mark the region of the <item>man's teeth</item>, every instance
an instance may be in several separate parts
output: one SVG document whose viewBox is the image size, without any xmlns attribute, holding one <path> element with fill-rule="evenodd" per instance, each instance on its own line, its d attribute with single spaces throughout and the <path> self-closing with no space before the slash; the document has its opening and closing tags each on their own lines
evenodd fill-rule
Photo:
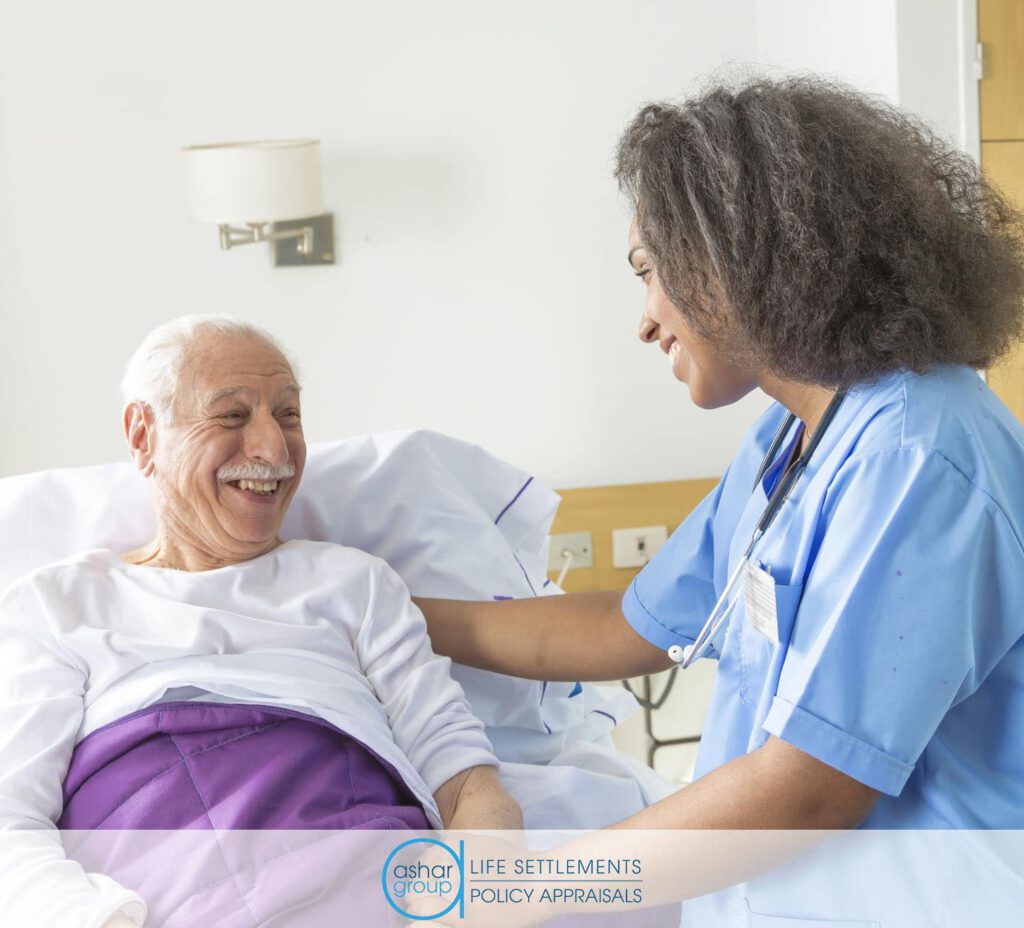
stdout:
<svg viewBox="0 0 1024 928">
<path fill-rule="evenodd" d="M 276 489 L 279 481 L 267 482 L 260 482 L 249 480 L 240 480 L 238 483 L 239 488 L 243 490 L 249 490 L 260 493 L 272 494 Z"/>
</svg>

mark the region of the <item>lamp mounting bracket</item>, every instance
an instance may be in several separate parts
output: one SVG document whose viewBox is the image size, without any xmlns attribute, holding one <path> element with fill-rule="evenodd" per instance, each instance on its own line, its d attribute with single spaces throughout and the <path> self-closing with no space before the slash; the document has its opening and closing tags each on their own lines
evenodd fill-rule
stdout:
<svg viewBox="0 0 1024 928">
<path fill-rule="evenodd" d="M 318 216 L 272 223 L 269 237 L 272 243 L 274 266 L 301 266 L 331 264 L 335 264 L 335 250 L 333 214 L 327 213 Z"/>
</svg>

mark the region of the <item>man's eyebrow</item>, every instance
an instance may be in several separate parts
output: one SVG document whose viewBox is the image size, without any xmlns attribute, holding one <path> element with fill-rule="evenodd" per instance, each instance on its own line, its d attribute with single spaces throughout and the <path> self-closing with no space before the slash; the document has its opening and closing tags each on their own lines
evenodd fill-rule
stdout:
<svg viewBox="0 0 1024 928">
<path fill-rule="evenodd" d="M 283 387 L 281 394 L 275 402 L 275 404 L 297 400 L 301 393 L 301 388 L 297 383 L 293 382 Z"/>
<path fill-rule="evenodd" d="M 207 398 L 206 403 L 209 407 L 215 405 L 223 400 L 232 398 L 238 394 L 244 392 L 244 387 L 231 387 L 223 388 L 213 393 Z"/>
</svg>

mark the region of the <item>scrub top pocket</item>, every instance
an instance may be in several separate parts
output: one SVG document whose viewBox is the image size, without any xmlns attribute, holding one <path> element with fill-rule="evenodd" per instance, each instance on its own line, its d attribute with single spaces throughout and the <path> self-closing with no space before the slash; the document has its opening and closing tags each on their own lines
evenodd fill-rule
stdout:
<svg viewBox="0 0 1024 928">
<path fill-rule="evenodd" d="M 730 620 L 740 625 L 735 637 L 739 680 L 738 691 L 740 699 L 749 707 L 759 710 L 756 715 L 758 728 L 765 717 L 775 694 L 803 590 L 803 584 L 786 585 L 776 583 L 775 592 L 779 645 L 775 644 L 753 626 L 746 614 L 744 595 L 740 596 Z"/>
</svg>

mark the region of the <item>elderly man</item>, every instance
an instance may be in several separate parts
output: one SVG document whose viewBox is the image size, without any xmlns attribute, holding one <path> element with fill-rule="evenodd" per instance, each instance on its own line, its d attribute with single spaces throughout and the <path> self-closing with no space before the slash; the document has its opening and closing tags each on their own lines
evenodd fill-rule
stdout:
<svg viewBox="0 0 1024 928">
<path fill-rule="evenodd" d="M 518 828 L 522 817 L 498 781 L 489 744 L 443 659 L 432 654 L 422 617 L 397 575 L 380 560 L 350 548 L 306 541 L 281 542 L 277 532 L 301 479 L 306 454 L 296 373 L 282 349 L 266 332 L 224 316 L 181 318 L 152 332 L 136 353 L 125 372 L 124 429 L 132 457 L 154 490 L 158 529 L 150 544 L 124 555 L 100 549 L 42 569 L 16 583 L 0 603 L 0 827 L 8 832 L 0 846 L 0 892 L 11 924 L 107 926 L 138 924 L 146 917 L 143 899 L 104 876 L 89 874 L 66 857 L 56 828 L 215 829 L 414 827 Z"/>
</svg>

